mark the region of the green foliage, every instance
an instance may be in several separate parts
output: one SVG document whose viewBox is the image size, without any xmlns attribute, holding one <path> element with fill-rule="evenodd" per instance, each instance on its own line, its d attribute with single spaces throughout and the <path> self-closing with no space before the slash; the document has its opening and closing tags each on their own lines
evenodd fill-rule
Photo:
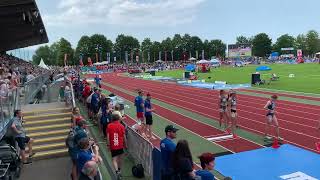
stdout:
<svg viewBox="0 0 320 180">
<path fill-rule="evenodd" d="M 280 36 L 277 40 L 273 47 L 273 50 L 277 52 L 281 52 L 281 48 L 285 48 L 294 47 L 295 45 L 295 39 L 294 37 L 287 34 L 283 34 L 285 35 Z"/>
<path fill-rule="evenodd" d="M 318 32 L 317 32 L 313 30 L 309 31 L 306 35 L 306 54 L 308 55 L 312 55 L 316 53 L 320 50 L 320 43 L 319 36 Z"/>
<path fill-rule="evenodd" d="M 125 52 L 127 51 L 129 55 L 128 58 L 130 62 L 131 58 L 131 53 L 135 54 L 134 55 L 133 54 L 133 59 L 135 59 L 135 55 L 137 55 L 139 52 L 140 45 L 138 39 L 135 38 L 131 36 L 127 36 L 122 34 L 120 34 L 116 39 L 114 46 L 114 50 L 118 59 L 122 62 L 125 62 Z"/>
<path fill-rule="evenodd" d="M 40 65 L 39 64 L 41 60 L 42 58 L 44 62 L 44 63 L 48 65 L 51 65 L 56 63 L 52 62 L 53 59 L 51 57 L 51 51 L 49 46 L 47 45 L 43 46 L 42 46 L 38 48 L 35 52 L 35 53 L 32 58 L 32 63 L 36 65 Z"/>
<path fill-rule="evenodd" d="M 253 55 L 256 56 L 261 57 L 265 57 L 269 54 L 270 54 L 272 47 L 271 48 L 272 42 L 272 41 L 267 34 L 263 33 L 259 33 L 261 34 L 257 34 L 253 39 L 252 42 L 253 48 L 252 46 Z"/>
<path fill-rule="evenodd" d="M 248 38 L 244 36 L 238 36 L 236 39 L 236 44 L 252 44 L 252 38 Z"/>
</svg>

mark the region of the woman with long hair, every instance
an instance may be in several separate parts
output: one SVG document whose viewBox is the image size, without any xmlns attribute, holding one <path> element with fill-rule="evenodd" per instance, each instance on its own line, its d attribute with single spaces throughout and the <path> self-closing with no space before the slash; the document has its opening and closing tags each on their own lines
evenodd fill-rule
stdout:
<svg viewBox="0 0 320 180">
<path fill-rule="evenodd" d="M 195 177 L 195 173 L 193 169 L 193 162 L 192 157 L 189 146 L 187 140 L 179 140 L 177 144 L 176 148 L 173 154 L 172 161 L 172 166 L 174 170 L 175 176 L 174 180 L 193 180 Z"/>
<path fill-rule="evenodd" d="M 237 119 L 237 102 L 236 91 L 234 91 L 232 90 L 229 95 L 228 101 L 229 105 L 229 117 L 230 122 L 228 122 L 228 125 L 226 131 L 230 133 L 230 132 L 232 133 L 234 137 L 237 137 L 236 133 Z M 231 131 L 230 130 L 231 128 Z"/>
</svg>

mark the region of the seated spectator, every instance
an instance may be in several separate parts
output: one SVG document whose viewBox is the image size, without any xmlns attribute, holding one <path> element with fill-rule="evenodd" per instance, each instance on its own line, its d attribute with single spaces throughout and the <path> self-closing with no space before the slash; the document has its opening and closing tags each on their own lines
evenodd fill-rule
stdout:
<svg viewBox="0 0 320 180">
<path fill-rule="evenodd" d="M 90 161 L 86 162 L 82 170 L 81 171 L 79 178 L 79 180 L 97 180 L 98 178 L 97 174 L 98 172 L 98 164 L 94 161 Z"/>
<path fill-rule="evenodd" d="M 193 180 L 195 177 L 195 173 L 193 169 L 193 162 L 191 153 L 189 147 L 188 142 L 185 140 L 179 140 L 177 144 L 176 148 L 173 154 L 172 161 L 172 165 L 174 169 L 175 180 Z"/>
<path fill-rule="evenodd" d="M 89 161 L 101 162 L 102 160 L 99 154 L 99 150 L 98 146 L 93 143 L 95 142 L 90 142 L 88 138 L 82 138 L 79 143 L 79 147 L 80 149 L 77 155 L 77 159 L 76 161 L 78 172 L 82 172 L 81 171 L 86 163 Z M 93 154 L 90 149 L 92 146 L 93 152 Z"/>
<path fill-rule="evenodd" d="M 73 108 L 73 110 L 71 119 L 72 127 L 73 127 L 77 126 L 79 121 L 83 120 L 83 118 L 81 114 L 80 115 L 80 111 L 78 107 L 77 107 Z"/>
<path fill-rule="evenodd" d="M 28 158 L 27 160 L 26 153 L 30 154 L 29 155 L 29 159 L 30 158 L 36 154 L 32 152 L 32 144 L 34 140 L 26 135 L 26 133 L 22 124 L 23 123 L 22 114 L 21 110 L 16 110 L 14 113 L 14 115 L 13 122 L 11 127 L 13 131 L 16 135 L 15 134 L 15 139 L 17 142 L 20 149 L 20 154 L 22 161 L 24 164 L 28 164 L 32 163 Z M 25 150 L 27 144 L 28 148 L 28 151 Z"/>
<path fill-rule="evenodd" d="M 201 180 L 215 180 L 215 178 L 213 174 L 210 171 L 214 169 L 214 162 L 215 158 L 213 154 L 211 153 L 204 153 L 200 156 L 199 157 L 200 161 L 202 169 L 203 170 L 200 170 L 196 171 L 196 175 L 201 177 Z"/>
</svg>

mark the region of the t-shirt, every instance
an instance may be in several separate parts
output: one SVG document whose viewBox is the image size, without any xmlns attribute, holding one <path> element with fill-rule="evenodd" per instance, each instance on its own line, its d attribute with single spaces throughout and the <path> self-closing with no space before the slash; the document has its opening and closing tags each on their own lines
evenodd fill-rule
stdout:
<svg viewBox="0 0 320 180">
<path fill-rule="evenodd" d="M 77 155 L 77 160 L 76 160 L 78 171 L 80 172 L 83 168 L 86 162 L 90 161 L 93 157 L 91 152 L 87 150 L 80 150 Z"/>
<path fill-rule="evenodd" d="M 101 78 L 97 77 L 94 78 L 96 79 L 94 79 L 96 83 L 96 84 L 100 84 Z"/>
<path fill-rule="evenodd" d="M 91 98 L 91 105 L 95 107 L 97 107 L 99 104 L 98 105 L 99 101 L 99 94 L 95 93 L 94 93 Z"/>
<path fill-rule="evenodd" d="M 142 106 L 141 108 L 141 104 L 143 104 L 143 98 L 141 96 L 137 96 L 135 99 L 136 112 L 144 112 L 144 110 Z"/>
<path fill-rule="evenodd" d="M 162 162 L 162 170 L 165 172 L 172 168 L 171 161 L 172 161 L 171 159 L 176 147 L 176 145 L 172 140 L 168 138 L 164 138 L 160 143 L 161 154 Z"/>
<path fill-rule="evenodd" d="M 147 112 L 147 108 L 150 109 L 152 109 L 151 102 L 150 100 L 146 99 L 144 103 L 145 112 L 145 116 L 151 116 L 152 114 L 152 112 L 151 111 Z"/>
<path fill-rule="evenodd" d="M 107 128 L 107 132 L 109 136 L 110 148 L 112 150 L 116 150 L 123 149 L 124 147 L 124 143 L 125 129 L 123 125 L 118 121 L 117 121 L 110 123 Z"/>
<path fill-rule="evenodd" d="M 196 171 L 195 175 L 196 173 L 196 175 L 201 177 L 201 180 L 215 180 L 215 178 L 213 174 L 209 171 L 205 170 L 200 170 Z"/>
<path fill-rule="evenodd" d="M 19 132 L 20 133 L 16 134 L 16 137 L 25 137 L 26 135 L 25 131 L 23 127 L 22 122 L 18 117 L 14 117 L 13 119 L 13 123 L 11 124 L 14 124 L 16 128 Z"/>
<path fill-rule="evenodd" d="M 89 85 L 86 85 L 84 89 L 83 94 L 86 98 L 87 97 L 90 95 L 90 91 L 91 89 Z"/>
</svg>

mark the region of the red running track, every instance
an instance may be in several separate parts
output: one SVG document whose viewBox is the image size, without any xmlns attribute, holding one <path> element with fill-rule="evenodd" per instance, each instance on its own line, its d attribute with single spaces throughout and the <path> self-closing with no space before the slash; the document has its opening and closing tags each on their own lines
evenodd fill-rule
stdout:
<svg viewBox="0 0 320 180">
<path fill-rule="evenodd" d="M 309 136 L 305 137 L 305 133 L 309 132 L 309 130 L 303 130 L 305 128 L 301 128 L 295 129 L 297 128 L 291 125 L 291 128 L 295 128 L 294 130 L 283 128 L 281 132 L 290 143 L 298 145 L 308 149 L 314 150 L 314 142 L 315 142 L 317 138 L 315 137 Z M 240 124 L 239 122 L 240 125 L 244 123 L 247 125 L 243 125 L 244 128 L 255 132 L 262 133 L 262 132 L 264 128 L 264 116 L 262 116 L 263 120 L 258 123 L 256 123 L 260 121 L 252 120 L 253 116 L 255 118 L 253 119 L 258 118 L 260 117 L 255 117 L 251 114 L 252 115 L 248 114 L 243 118 L 239 118 Z M 146 90 L 146 88 L 152 86 L 150 85 L 146 85 L 149 83 L 159 85 L 161 84 L 157 82 L 145 81 L 136 79 L 126 78 L 122 78 L 113 76 L 111 79 L 107 77 L 107 80 L 111 82 L 119 85 L 123 87 L 125 86 L 118 83 L 121 82 L 127 82 L 126 85 L 131 84 L 137 84 L 142 85 Z M 158 98 L 161 100 L 169 103 L 175 105 L 177 104 L 180 98 L 178 99 L 173 99 L 174 103 L 175 104 L 173 104 L 172 99 L 170 100 L 168 93 L 166 93 L 166 95 L 167 99 L 163 100 L 163 97 Z M 205 115 L 209 117 L 217 119 L 217 115 L 216 114 L 214 118 L 210 113 L 208 109 L 205 113 L 202 113 L 203 109 L 203 106 L 200 113 L 200 114 Z M 186 108 L 186 103 L 189 103 L 187 102 L 183 102 L 184 105 L 178 105 L 178 106 L 189 110 L 196 109 L 194 105 L 193 108 Z M 147 89 L 153 92 L 162 89 L 158 86 L 152 89 Z M 171 84 L 165 84 L 167 92 L 170 86 L 172 86 Z M 179 92 L 180 92 L 180 89 L 190 89 L 192 88 L 186 88 L 178 86 L 180 87 Z M 199 89 L 193 88 L 192 89 L 193 93 L 194 92 Z M 177 93 L 176 94 L 176 96 L 180 96 L 178 95 L 182 93 Z M 303 133 L 300 132 L 302 131 L 296 131 L 302 129 Z M 202 97 L 206 99 L 207 101 L 208 97 Z M 190 98 L 190 91 L 188 95 Z M 116 79 L 116 82 L 112 81 Z M 174 91 L 177 92 L 177 89 Z M 250 117 L 251 118 L 246 118 L 246 117 Z M 157 95 L 157 99 L 159 95 Z M 207 94 L 205 95 L 208 95 L 208 91 Z M 175 97 L 170 96 L 173 98 Z M 136 82 L 138 81 L 139 83 Z M 264 102 L 266 101 L 265 99 Z M 261 105 L 262 106 L 265 104 Z"/>
<path fill-rule="evenodd" d="M 281 96 L 293 98 L 303 99 L 316 101 L 320 101 L 320 97 L 315 97 L 299 95 L 284 93 L 275 92 L 271 92 L 260 90 L 244 89 L 240 91 L 243 91 L 257 93 L 266 94 L 270 95 L 277 94 L 279 96 Z"/>
<path fill-rule="evenodd" d="M 185 116 L 172 111 L 157 105 L 153 105 L 157 110 L 157 114 L 182 127 L 183 127 L 193 133 L 202 137 L 217 136 L 215 135 L 223 134 L 224 132 L 220 130 L 208 125 L 192 119 Z M 251 150 L 263 147 L 261 146 L 249 141 L 242 138 L 239 138 L 232 140 L 232 143 L 222 142 L 215 143 L 223 147 L 227 150 L 231 152 L 239 152 Z M 135 97 L 118 90 L 115 89 L 104 85 L 102 85 L 102 88 L 114 93 L 132 102 L 133 102 Z"/>
</svg>

